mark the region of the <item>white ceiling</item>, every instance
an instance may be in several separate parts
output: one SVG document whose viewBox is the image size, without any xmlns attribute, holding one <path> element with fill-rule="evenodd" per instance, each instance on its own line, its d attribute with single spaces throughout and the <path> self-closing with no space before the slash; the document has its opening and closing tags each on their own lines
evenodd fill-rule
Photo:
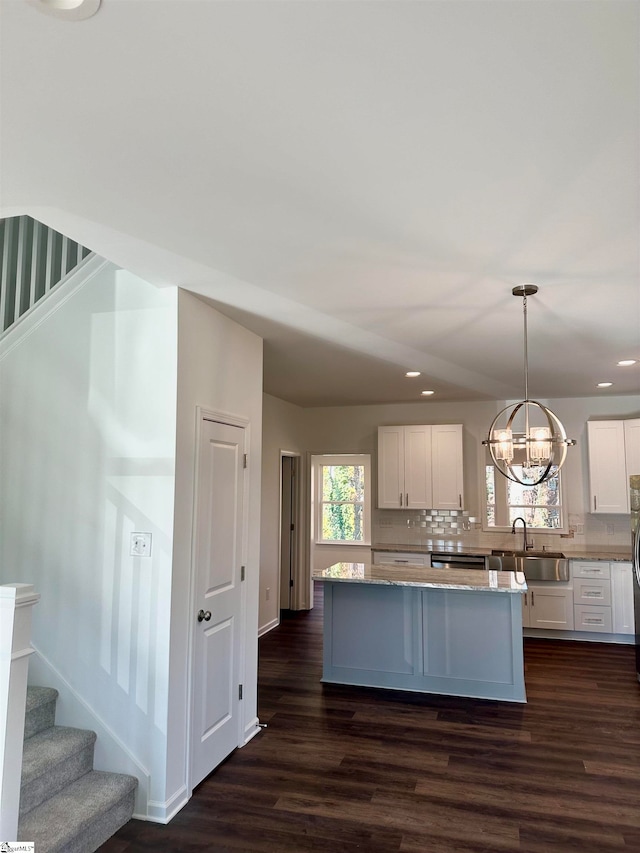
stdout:
<svg viewBox="0 0 640 853">
<path fill-rule="evenodd" d="M 522 303 L 510 290 L 520 282 L 536 281 L 541 292 L 529 300 L 530 394 L 542 398 L 640 393 L 640 367 L 617 368 L 619 358 L 640 358 L 640 4 L 635 0 L 382 2 L 250 0 L 103 0 L 99 12 L 87 21 L 69 22 L 39 14 L 26 0 L 1 0 L 0 214 L 29 213 L 152 281 L 190 288 L 265 338 L 265 390 L 305 406 L 415 400 L 424 387 L 436 390 L 432 400 L 511 399 L 523 396 Z M 403 378 L 407 368 L 424 372 L 416 381 Z M 614 381 L 608 391 L 595 390 L 596 381 Z"/>
</svg>

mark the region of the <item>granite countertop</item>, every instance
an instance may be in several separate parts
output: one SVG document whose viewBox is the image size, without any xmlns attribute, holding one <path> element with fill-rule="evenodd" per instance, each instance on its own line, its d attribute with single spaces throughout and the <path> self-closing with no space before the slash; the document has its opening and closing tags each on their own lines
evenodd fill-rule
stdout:
<svg viewBox="0 0 640 853">
<path fill-rule="evenodd" d="M 465 545 L 461 543 L 443 543 L 437 547 L 429 547 L 417 545 L 383 543 L 372 545 L 372 551 L 422 554 L 437 553 L 449 553 L 485 556 L 492 554 L 492 548 L 479 546 Z M 570 560 L 584 560 L 618 562 L 632 562 L 631 548 L 619 547 L 612 547 L 608 548 L 596 546 L 587 546 L 569 551 L 566 547 L 561 545 L 557 548 Z"/>
<path fill-rule="evenodd" d="M 395 566 L 374 565 L 370 563 L 340 562 L 312 575 L 313 580 L 321 582 L 342 582 L 457 590 L 509 593 L 526 593 L 527 587 L 523 574 L 506 571 L 458 570 L 434 569 L 411 565 Z"/>
</svg>

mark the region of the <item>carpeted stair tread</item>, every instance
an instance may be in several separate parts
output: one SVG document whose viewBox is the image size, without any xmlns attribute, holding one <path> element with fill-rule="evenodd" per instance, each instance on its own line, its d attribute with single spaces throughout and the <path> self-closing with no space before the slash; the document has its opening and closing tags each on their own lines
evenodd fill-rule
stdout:
<svg viewBox="0 0 640 853">
<path fill-rule="evenodd" d="M 37 733 L 24 742 L 20 808 L 20 814 L 26 813 L 93 768 L 93 752 L 96 736 L 95 732 L 69 727 L 55 726 Z"/>
<path fill-rule="evenodd" d="M 90 771 L 20 819 L 18 831 L 18 841 L 34 841 L 37 853 L 92 853 L 132 817 L 137 779 L 131 776 L 100 771 Z"/>
<path fill-rule="evenodd" d="M 59 692 L 53 688 L 34 686 L 28 686 L 27 691 L 25 713 L 25 725 L 24 736 L 25 740 L 31 737 L 38 732 L 53 725 L 55 718 L 55 704 Z"/>
</svg>

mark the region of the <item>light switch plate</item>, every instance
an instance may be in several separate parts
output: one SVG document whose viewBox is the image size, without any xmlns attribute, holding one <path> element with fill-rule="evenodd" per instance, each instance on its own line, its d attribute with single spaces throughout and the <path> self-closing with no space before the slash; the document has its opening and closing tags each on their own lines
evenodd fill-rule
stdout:
<svg viewBox="0 0 640 853">
<path fill-rule="evenodd" d="M 135 532 L 131 534 L 130 547 L 130 556 L 150 556 L 151 552 L 152 533 L 145 533 Z"/>
</svg>

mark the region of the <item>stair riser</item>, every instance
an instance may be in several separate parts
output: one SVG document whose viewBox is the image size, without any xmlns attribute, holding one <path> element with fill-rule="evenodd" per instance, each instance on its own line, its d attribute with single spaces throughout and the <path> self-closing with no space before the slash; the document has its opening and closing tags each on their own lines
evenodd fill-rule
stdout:
<svg viewBox="0 0 640 853">
<path fill-rule="evenodd" d="M 66 841 L 62 844 L 49 851 L 49 853 L 93 853 L 123 826 L 130 820 L 133 814 L 135 797 L 135 789 L 105 814 L 100 815 L 98 819 L 86 827 L 84 831 L 70 842 Z"/>
<path fill-rule="evenodd" d="M 93 768 L 94 749 L 93 744 L 53 766 L 49 766 L 46 773 L 21 788 L 20 816 L 24 815 L 63 789 L 69 784 L 88 772 Z"/>
<path fill-rule="evenodd" d="M 55 699 L 29 711 L 25 716 L 25 727 L 24 738 L 25 740 L 34 735 L 54 725 L 56 704 Z"/>
</svg>

